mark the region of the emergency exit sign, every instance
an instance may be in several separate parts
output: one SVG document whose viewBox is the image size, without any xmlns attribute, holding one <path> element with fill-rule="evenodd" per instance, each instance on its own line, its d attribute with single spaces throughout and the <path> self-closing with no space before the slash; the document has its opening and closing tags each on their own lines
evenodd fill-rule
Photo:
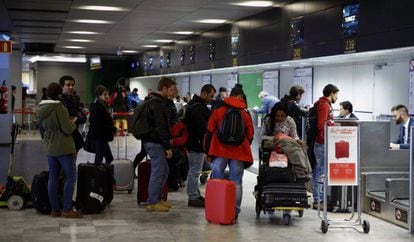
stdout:
<svg viewBox="0 0 414 242">
<path fill-rule="evenodd" d="M 10 41 L 0 41 L 0 53 L 11 53 L 12 51 L 12 42 Z"/>
</svg>

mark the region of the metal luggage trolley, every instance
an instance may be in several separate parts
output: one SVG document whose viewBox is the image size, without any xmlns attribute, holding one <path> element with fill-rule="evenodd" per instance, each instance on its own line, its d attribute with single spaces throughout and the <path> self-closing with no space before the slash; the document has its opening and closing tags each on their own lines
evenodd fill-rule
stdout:
<svg viewBox="0 0 414 242">
<path fill-rule="evenodd" d="M 359 123 L 355 120 L 350 120 L 343 119 L 339 120 L 335 120 L 335 126 L 329 126 L 325 125 L 325 176 L 321 176 L 319 179 L 318 189 L 320 190 L 322 185 L 324 193 L 323 198 L 323 212 L 322 217 L 319 207 L 320 202 L 318 197 L 318 215 L 321 220 L 321 229 L 323 233 L 327 232 L 329 226 L 340 228 L 350 227 L 356 229 L 357 226 L 362 226 L 363 232 L 369 233 L 370 227 L 368 220 L 362 220 L 361 192 L 360 185 L 360 165 L 359 161 L 360 153 L 359 147 L 360 140 Z M 327 186 L 352 186 L 352 196 L 351 217 L 343 219 L 329 219 L 327 212 Z M 357 218 L 354 220 L 355 212 L 355 199 L 353 191 L 355 185 L 357 188 Z"/>
</svg>

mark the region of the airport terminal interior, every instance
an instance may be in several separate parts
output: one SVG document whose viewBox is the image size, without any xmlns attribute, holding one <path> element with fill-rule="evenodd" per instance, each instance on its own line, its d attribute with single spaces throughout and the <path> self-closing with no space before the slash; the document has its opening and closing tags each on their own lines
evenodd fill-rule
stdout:
<svg viewBox="0 0 414 242">
<path fill-rule="evenodd" d="M 262 1 L 228 0 L 58 0 L 0 0 L 0 221 L 0 241 L 336 241 L 414 241 L 414 148 L 411 144 L 414 109 L 414 23 L 411 18 L 414 1 L 318 0 L 284 0 Z M 109 146 L 115 159 L 133 160 L 142 148 L 141 140 L 134 138 L 133 113 L 151 91 L 156 92 L 159 79 L 166 77 L 176 81 L 178 94 L 174 101 L 177 112 L 208 83 L 218 90 L 226 90 L 227 94 L 237 85 L 242 87 L 254 131 L 250 147 L 254 164 L 244 170 L 241 210 L 236 219 L 225 225 L 206 219 L 210 214 L 205 208 L 188 206 L 187 181 L 181 181 L 177 190 L 170 189 L 167 200 L 172 206 L 168 212 L 148 211 L 146 203 L 138 203 L 137 196 L 140 178 L 136 168 L 131 188 L 114 190 L 113 200 L 103 211 L 85 213 L 81 219 L 46 216 L 32 207 L 31 187 L 34 176 L 49 169 L 44 140 L 39 129 L 39 105 L 50 83 L 59 81 L 62 76 L 71 76 L 75 81 L 74 89 L 81 104 L 79 108 L 85 115 L 89 113 L 90 104 L 96 102 L 95 88 L 102 85 L 108 88 L 110 96 L 127 89 L 137 89 L 138 101 L 123 111 L 109 110 L 116 120 L 120 116 L 128 122 L 120 126 Z M 304 113 L 299 121 L 299 140 L 308 141 L 312 106 L 324 95 L 323 89 L 330 84 L 338 88 L 337 100 L 331 102 L 334 118 L 331 126 L 326 126 L 324 140 L 325 172 L 319 184 L 327 198 L 320 211 L 312 206 L 317 205 L 308 182 L 303 186 L 301 205 L 273 205 L 266 208 L 266 200 L 279 201 L 287 198 L 274 195 L 258 185 L 262 180 L 257 178 L 271 168 L 261 161 L 262 132 L 267 111 L 260 112 L 266 95 L 281 99 L 288 96 L 292 86 L 299 85 L 305 92 L 294 102 Z M 344 101 L 349 101 L 358 120 L 340 119 Z M 76 165 L 93 162 L 96 155 L 85 150 L 77 152 Z M 201 196 L 206 194 L 208 171 L 199 179 Z M 90 125 L 88 121 L 77 128 L 83 139 L 87 136 Z M 106 194 L 91 193 L 88 198 L 102 202 Z M 400 121 L 401 104 L 409 121 Z M 22 189 L 9 185 L 24 180 Z M 312 174 L 306 174 L 306 179 L 312 180 Z"/>
</svg>

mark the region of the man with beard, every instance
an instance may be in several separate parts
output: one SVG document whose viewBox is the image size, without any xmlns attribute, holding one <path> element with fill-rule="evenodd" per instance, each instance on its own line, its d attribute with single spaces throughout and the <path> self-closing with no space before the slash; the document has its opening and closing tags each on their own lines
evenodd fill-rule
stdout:
<svg viewBox="0 0 414 242">
<path fill-rule="evenodd" d="M 392 117 L 396 125 L 400 125 L 399 135 L 398 139 L 390 143 L 390 149 L 396 150 L 403 149 L 409 149 L 410 143 L 410 130 L 411 126 L 414 126 L 414 121 L 413 119 L 409 117 L 407 107 L 401 104 L 399 104 L 391 109 L 392 115 Z"/>
<path fill-rule="evenodd" d="M 314 167 L 312 176 L 313 186 L 313 200 L 314 198 L 313 208 L 316 209 L 318 208 L 317 200 L 319 195 L 319 202 L 323 205 L 323 191 L 319 191 L 318 186 L 318 180 L 320 176 L 326 174 L 325 167 L 325 152 L 324 145 L 325 141 L 324 136 L 324 126 L 326 122 L 328 126 L 333 125 L 333 110 L 331 104 L 336 102 L 338 98 L 338 94 L 339 90 L 335 85 L 329 84 L 324 87 L 323 92 L 323 96 L 315 103 L 317 116 L 317 130 L 314 148 L 315 159 L 316 163 Z"/>
</svg>

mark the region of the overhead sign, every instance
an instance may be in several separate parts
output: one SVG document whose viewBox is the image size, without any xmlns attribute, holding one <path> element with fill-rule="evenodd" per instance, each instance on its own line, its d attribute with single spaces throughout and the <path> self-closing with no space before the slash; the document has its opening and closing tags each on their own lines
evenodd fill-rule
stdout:
<svg viewBox="0 0 414 242">
<path fill-rule="evenodd" d="M 10 41 L 0 41 L 0 53 L 11 53 L 12 51 L 12 42 Z"/>
</svg>

